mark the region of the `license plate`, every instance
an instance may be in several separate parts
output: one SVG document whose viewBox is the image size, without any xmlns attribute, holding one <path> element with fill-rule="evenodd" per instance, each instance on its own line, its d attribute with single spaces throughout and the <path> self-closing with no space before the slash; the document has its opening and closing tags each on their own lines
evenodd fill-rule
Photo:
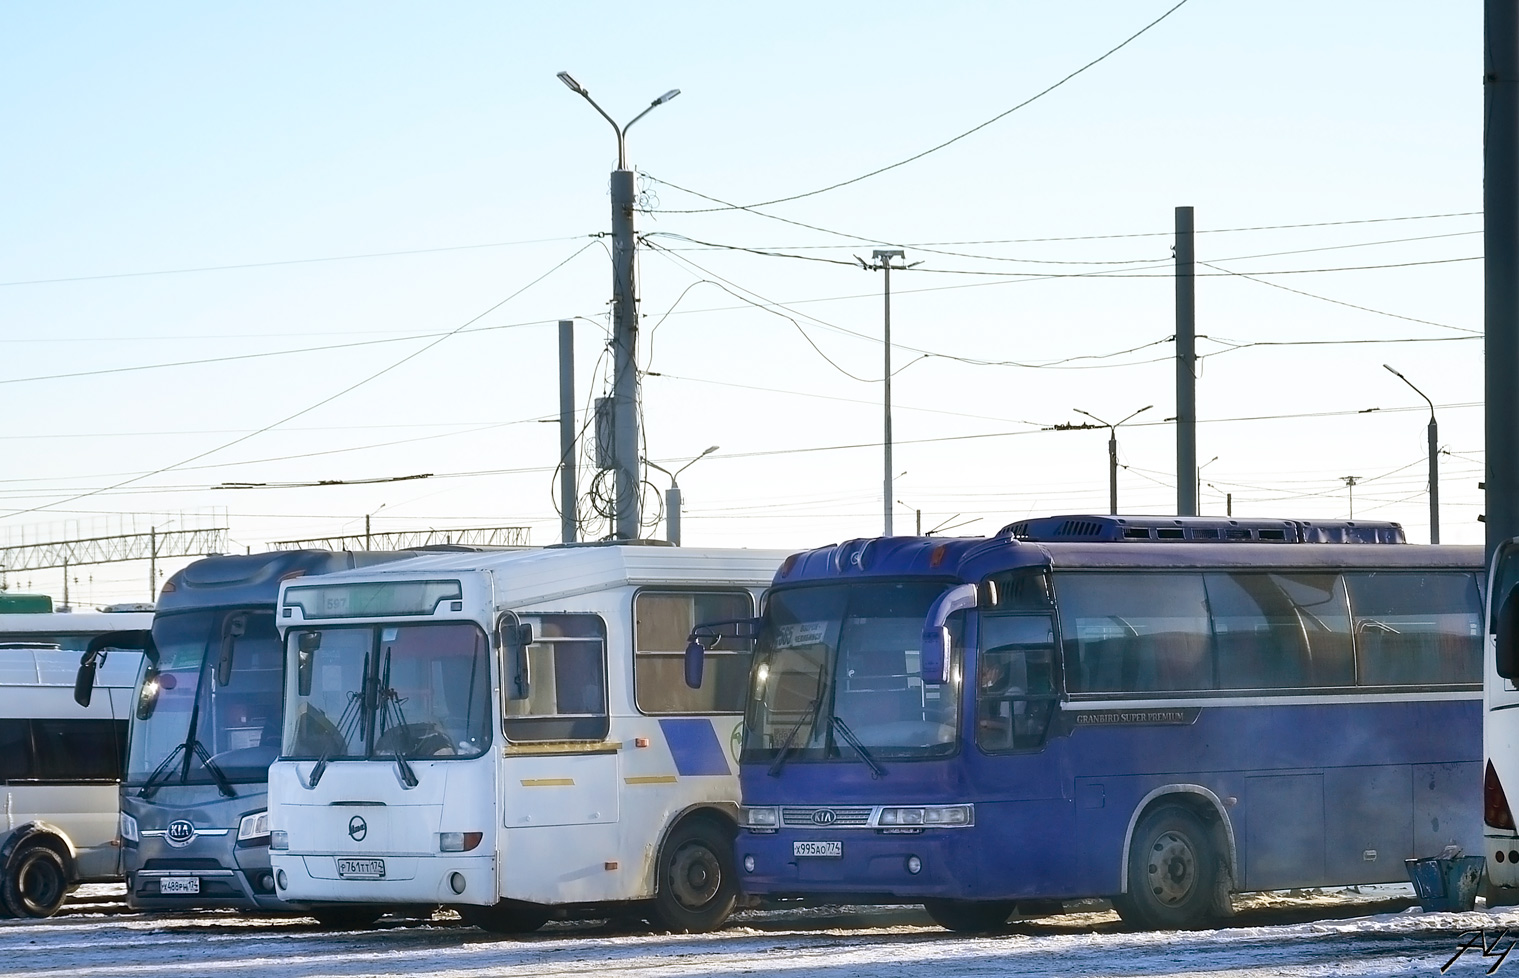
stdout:
<svg viewBox="0 0 1519 978">
<path fill-rule="evenodd" d="M 819 857 L 842 858 L 842 841 L 794 841 L 793 846 L 793 856 L 798 857 Z"/>
<path fill-rule="evenodd" d="M 386 873 L 384 861 L 380 859 L 337 859 L 337 870 L 339 877 L 347 879 L 383 879 Z"/>
<path fill-rule="evenodd" d="M 161 877 L 159 883 L 160 894 L 198 894 L 200 890 L 200 879 L 196 877 Z"/>
</svg>

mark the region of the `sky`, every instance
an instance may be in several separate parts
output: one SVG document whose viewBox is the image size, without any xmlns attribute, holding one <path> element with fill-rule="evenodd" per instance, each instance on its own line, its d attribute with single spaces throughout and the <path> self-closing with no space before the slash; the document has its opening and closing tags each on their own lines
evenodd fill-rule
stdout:
<svg viewBox="0 0 1519 978">
<path fill-rule="evenodd" d="M 568 70 L 621 122 L 673 87 L 682 91 L 628 132 L 629 163 L 639 172 L 642 419 L 647 458 L 670 470 L 719 445 L 681 476 L 685 544 L 800 549 L 883 532 L 882 275 L 859 267 L 874 249 L 900 247 L 914 268 L 892 275 L 894 527 L 987 535 L 1024 516 L 1108 510 L 1108 430 L 1054 427 L 1141 413 L 1119 429 L 1119 512 L 1175 513 L 1174 208 L 1196 208 L 1198 458 L 1205 515 L 1398 520 L 1416 543 L 1429 540 L 1425 402 L 1382 365 L 1401 370 L 1438 408 L 1442 542 L 1481 543 L 1481 5 L 1359 1 L 1250 4 L 1189 0 L 1107 58 L 1015 110 L 1167 13 L 1176 0 L 839 5 L 258 3 L 0 4 L 0 445 L 0 546 L 146 530 L 226 526 L 230 549 L 373 530 L 523 526 L 537 545 L 559 540 L 557 320 L 574 319 L 578 418 L 609 385 L 611 127 L 554 76 Z M 70 569 L 75 605 L 149 598 L 146 567 L 109 563 Z M 61 594 L 61 571 L 7 572 L 10 588 Z M 658 537 L 663 474 L 649 469 L 645 536 Z M 913 157 L 1001 115 L 1001 119 L 917 160 L 827 192 L 812 193 Z"/>
</svg>

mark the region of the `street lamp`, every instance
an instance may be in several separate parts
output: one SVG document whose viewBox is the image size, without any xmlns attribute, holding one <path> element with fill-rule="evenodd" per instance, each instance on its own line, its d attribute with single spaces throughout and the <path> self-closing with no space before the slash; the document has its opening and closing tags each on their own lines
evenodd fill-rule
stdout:
<svg viewBox="0 0 1519 978">
<path fill-rule="evenodd" d="M 637 412 L 639 380 L 636 365 L 637 321 L 637 301 L 635 289 L 635 238 L 633 217 L 636 198 L 634 173 L 627 168 L 626 132 L 650 111 L 679 95 L 679 88 L 667 91 L 626 124 L 620 127 L 591 97 L 587 89 L 565 71 L 556 75 L 572 91 L 582 97 L 612 126 L 617 137 L 618 163 L 609 183 L 612 209 L 613 305 L 613 450 L 612 467 L 615 472 L 615 511 L 613 537 L 617 539 L 637 539 L 640 528 L 640 478 L 636 469 L 640 444 L 639 421 Z"/>
<path fill-rule="evenodd" d="M 1117 515 L 1117 472 L 1118 466 L 1116 432 L 1119 427 L 1143 412 L 1151 409 L 1154 405 L 1147 405 L 1118 422 L 1114 423 L 1109 423 L 1086 411 L 1078 408 L 1072 410 L 1087 417 L 1110 429 L 1110 438 L 1108 443 L 1110 476 L 1109 480 L 1110 494 L 1110 515 Z"/>
<path fill-rule="evenodd" d="M 681 493 L 678 484 L 678 476 L 698 461 L 720 448 L 716 444 L 705 449 L 697 456 L 673 472 L 645 458 L 645 464 L 671 477 L 671 487 L 666 493 L 666 514 L 667 540 L 678 547 L 681 541 L 680 515 Z"/>
<path fill-rule="evenodd" d="M 1438 431 L 1433 402 L 1403 374 L 1389 365 L 1383 364 L 1384 368 L 1400 379 L 1426 401 L 1430 409 L 1430 419 L 1427 427 L 1430 513 L 1430 544 L 1439 544 L 1438 464 Z"/>
<path fill-rule="evenodd" d="M 1203 485 L 1202 471 L 1209 465 L 1219 460 L 1219 456 L 1215 456 L 1197 467 L 1197 494 L 1195 498 L 1196 506 L 1196 515 L 1201 515 L 1201 489 Z"/>
</svg>

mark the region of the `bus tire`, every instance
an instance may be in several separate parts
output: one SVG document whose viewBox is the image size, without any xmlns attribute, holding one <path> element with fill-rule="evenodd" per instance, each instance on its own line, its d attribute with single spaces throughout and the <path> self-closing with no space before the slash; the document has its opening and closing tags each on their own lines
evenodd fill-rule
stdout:
<svg viewBox="0 0 1519 978">
<path fill-rule="evenodd" d="M 528 934 L 536 931 L 546 923 L 550 916 L 550 909 L 542 905 L 511 900 L 503 900 L 493 906 L 464 905 L 455 908 L 465 924 L 477 927 L 491 933 L 506 935 Z"/>
<path fill-rule="evenodd" d="M 942 900 L 925 900 L 924 907 L 935 923 L 947 930 L 960 933 L 985 933 L 998 930 L 1005 924 L 1016 907 L 1015 901 L 990 901 Z"/>
<path fill-rule="evenodd" d="M 49 918 L 58 911 L 70 889 L 68 874 L 63 858 L 53 849 L 38 842 L 20 847 L 11 858 L 0 883 L 0 900 L 12 916 L 27 918 Z"/>
<path fill-rule="evenodd" d="M 366 928 L 378 920 L 382 913 L 379 909 L 362 906 L 353 907 L 326 907 L 310 911 L 310 915 L 324 928 L 337 930 Z"/>
<path fill-rule="evenodd" d="M 1114 899 L 1114 907 L 1127 924 L 1146 929 L 1183 929 L 1203 925 L 1211 916 L 1220 864 L 1207 827 L 1192 811 L 1174 804 L 1155 809 L 1141 819 L 1135 829 L 1128 856 L 1128 892 Z"/>
<path fill-rule="evenodd" d="M 693 817 L 677 825 L 666 839 L 658 860 L 654 912 L 655 923 L 662 928 L 679 933 L 707 932 L 721 927 L 736 907 L 737 891 L 732 839 L 714 820 Z"/>
</svg>

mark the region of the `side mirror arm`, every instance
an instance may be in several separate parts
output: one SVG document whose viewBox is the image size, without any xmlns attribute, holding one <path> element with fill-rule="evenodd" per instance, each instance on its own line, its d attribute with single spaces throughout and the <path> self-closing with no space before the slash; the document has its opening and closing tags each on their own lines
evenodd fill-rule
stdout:
<svg viewBox="0 0 1519 978">
<path fill-rule="evenodd" d="M 978 600 L 978 592 L 975 584 L 963 583 L 950 588 L 938 597 L 930 608 L 925 620 L 920 651 L 920 669 L 922 681 L 927 685 L 941 685 L 949 681 L 951 639 L 946 623 L 952 613 L 976 607 Z"/>
</svg>

